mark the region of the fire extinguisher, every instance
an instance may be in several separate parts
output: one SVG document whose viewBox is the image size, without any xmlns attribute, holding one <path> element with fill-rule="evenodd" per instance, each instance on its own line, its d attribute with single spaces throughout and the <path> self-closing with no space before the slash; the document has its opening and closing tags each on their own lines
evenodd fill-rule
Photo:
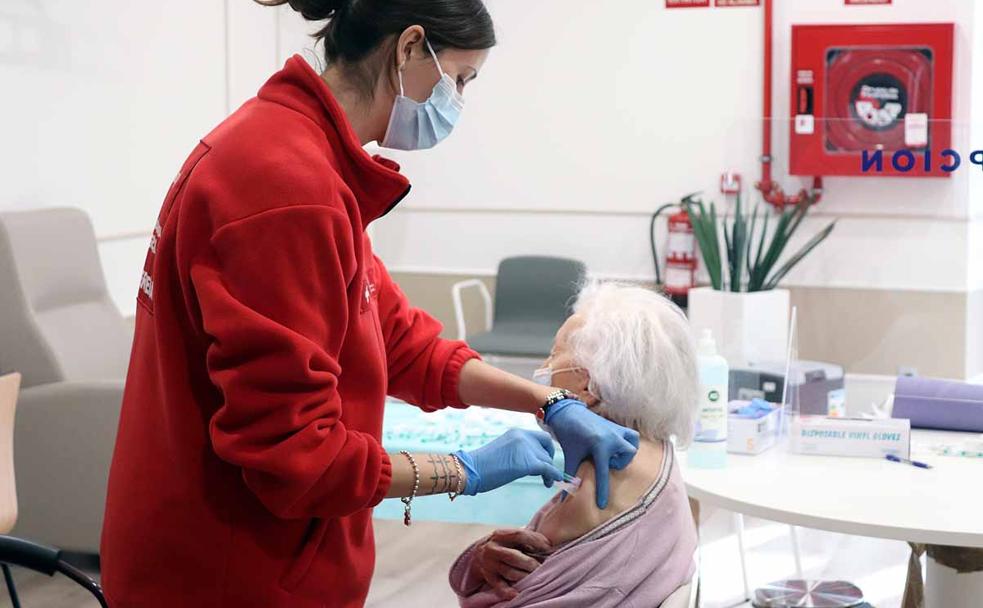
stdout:
<svg viewBox="0 0 983 608">
<path fill-rule="evenodd" d="M 688 291 L 694 287 L 697 267 L 696 246 L 691 222 L 685 209 L 676 204 L 667 204 L 659 208 L 652 216 L 650 228 L 650 239 L 657 283 L 676 304 L 684 308 L 688 305 Z M 678 210 L 667 219 L 668 231 L 665 265 L 665 279 L 663 283 L 655 239 L 654 229 L 658 217 L 666 210 L 674 207 Z"/>
<path fill-rule="evenodd" d="M 695 285 L 696 258 L 695 251 L 695 242 L 692 225 L 687 212 L 682 209 L 668 218 L 668 230 L 665 285 L 666 291 L 677 304 L 682 301 L 681 306 L 685 306 L 689 290 Z"/>
</svg>

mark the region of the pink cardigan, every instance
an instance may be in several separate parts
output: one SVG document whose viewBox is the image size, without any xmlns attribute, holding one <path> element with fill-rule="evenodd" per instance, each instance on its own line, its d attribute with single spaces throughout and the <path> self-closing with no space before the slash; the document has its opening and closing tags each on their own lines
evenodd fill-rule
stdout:
<svg viewBox="0 0 983 608">
<path fill-rule="evenodd" d="M 691 580 L 694 570 L 694 553 L 697 546 L 697 537 L 685 489 L 671 448 L 666 450 L 661 471 L 656 481 L 634 507 L 622 513 L 579 538 L 559 546 L 546 558 L 538 569 L 514 586 L 519 595 L 511 601 L 503 601 L 479 578 L 470 573 L 471 557 L 477 543 L 473 544 L 458 557 L 450 570 L 450 582 L 463 608 L 572 608 L 585 607 L 653 608 L 659 606 L 671 593 Z M 527 527 L 536 531 L 541 518 L 558 501 L 559 493 L 535 515 Z"/>
</svg>

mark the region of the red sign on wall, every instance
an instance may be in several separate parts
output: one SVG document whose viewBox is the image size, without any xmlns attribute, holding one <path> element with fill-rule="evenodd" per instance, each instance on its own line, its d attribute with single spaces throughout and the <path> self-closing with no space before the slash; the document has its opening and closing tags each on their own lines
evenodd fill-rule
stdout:
<svg viewBox="0 0 983 608">
<path fill-rule="evenodd" d="M 716 0 L 715 5 L 717 7 L 737 7 L 756 6 L 760 6 L 760 0 Z"/>
<path fill-rule="evenodd" d="M 666 0 L 666 8 L 683 8 L 706 7 L 710 7 L 710 0 Z"/>
<path fill-rule="evenodd" d="M 888 5 L 892 4 L 892 0 L 845 0 L 845 5 Z"/>
</svg>

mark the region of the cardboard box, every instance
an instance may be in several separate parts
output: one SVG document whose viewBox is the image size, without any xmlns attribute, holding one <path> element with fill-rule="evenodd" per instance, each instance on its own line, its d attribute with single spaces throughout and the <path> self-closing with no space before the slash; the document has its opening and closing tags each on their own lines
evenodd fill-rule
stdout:
<svg viewBox="0 0 983 608">
<path fill-rule="evenodd" d="M 817 455 L 883 458 L 889 454 L 908 459 L 910 452 L 910 421 L 906 419 L 882 419 L 874 420 L 850 418 L 834 418 L 822 416 L 799 416 L 792 418 L 790 426 L 790 449 L 793 453 Z"/>
<path fill-rule="evenodd" d="M 728 420 L 728 452 L 735 453 L 757 455 L 774 446 L 777 442 L 782 410 L 778 408 L 761 418 L 753 419 L 739 417 L 733 414 L 734 410 L 748 402 L 733 401 L 730 405 L 730 414 Z"/>
</svg>

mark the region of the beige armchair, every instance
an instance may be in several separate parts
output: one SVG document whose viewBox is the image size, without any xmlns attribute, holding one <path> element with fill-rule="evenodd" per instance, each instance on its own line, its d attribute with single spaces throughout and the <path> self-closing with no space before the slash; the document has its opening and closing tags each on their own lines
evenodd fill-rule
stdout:
<svg viewBox="0 0 983 608">
<path fill-rule="evenodd" d="M 98 553 L 106 490 L 132 336 L 131 329 L 109 297 L 98 256 L 93 228 L 84 212 L 73 209 L 50 209 L 33 211 L 0 213 L 0 338 L 0 373 L 19 372 L 23 377 L 14 437 L 20 511 L 14 534 L 80 553 Z"/>
<path fill-rule="evenodd" d="M 62 573 L 90 592 L 102 607 L 108 607 L 100 587 L 96 582 L 64 559 L 62 552 L 57 549 L 37 544 L 31 541 L 6 535 L 14 527 L 18 514 L 18 507 L 13 449 L 15 412 L 21 375 L 15 373 L 0 376 L 0 564 L 11 605 L 17 607 L 21 606 L 10 564 L 52 576 L 56 572 Z"/>
</svg>

